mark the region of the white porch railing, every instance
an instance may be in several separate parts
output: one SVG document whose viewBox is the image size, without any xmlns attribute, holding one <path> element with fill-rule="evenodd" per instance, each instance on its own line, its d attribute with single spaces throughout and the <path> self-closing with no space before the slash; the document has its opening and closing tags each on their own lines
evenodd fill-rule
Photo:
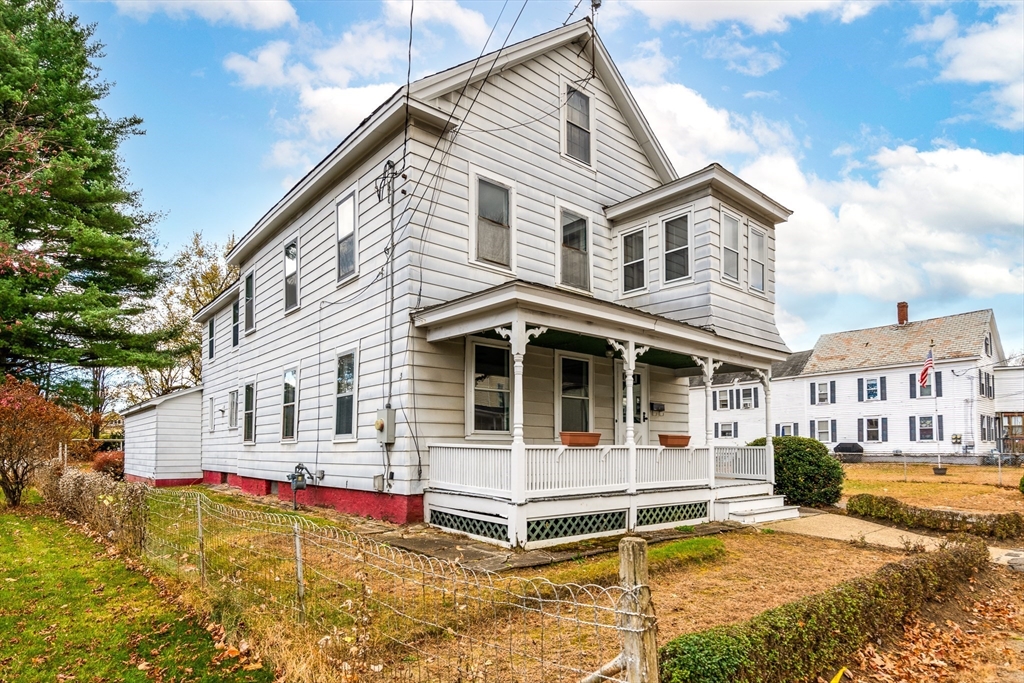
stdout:
<svg viewBox="0 0 1024 683">
<path fill-rule="evenodd" d="M 710 481 L 708 448 L 685 448 L 637 447 L 637 488 L 674 487 L 705 484 Z"/>
<path fill-rule="evenodd" d="M 526 494 L 561 495 L 571 495 L 625 490 L 628 485 L 628 448 L 624 446 L 586 447 L 540 446 L 526 446 Z"/>
<path fill-rule="evenodd" d="M 727 447 L 717 446 L 715 450 L 715 476 L 766 481 L 770 481 L 770 470 L 766 447 Z"/>
<path fill-rule="evenodd" d="M 506 498 L 511 495 L 511 447 L 503 445 L 431 445 L 429 449 L 430 459 L 430 480 L 432 486 L 449 489 L 490 495 Z"/>
</svg>

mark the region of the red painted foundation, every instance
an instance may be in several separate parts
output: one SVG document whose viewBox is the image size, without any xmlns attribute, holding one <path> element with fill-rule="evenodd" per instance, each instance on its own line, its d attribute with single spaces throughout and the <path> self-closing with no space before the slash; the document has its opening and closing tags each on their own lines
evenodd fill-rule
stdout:
<svg viewBox="0 0 1024 683">
<path fill-rule="evenodd" d="M 424 518 L 422 494 L 410 496 L 318 486 L 312 486 L 297 492 L 297 501 L 305 505 L 330 507 L 344 513 L 366 516 L 399 524 L 422 522 Z M 278 495 L 280 499 L 289 501 L 293 498 L 290 486 L 286 481 L 278 486 Z"/>
<path fill-rule="evenodd" d="M 231 486 L 241 488 L 244 493 L 261 496 L 270 495 L 272 482 L 268 480 L 246 477 L 229 473 L 227 476 L 227 484 Z"/>
<path fill-rule="evenodd" d="M 203 484 L 212 485 L 227 484 L 229 473 L 213 471 L 203 471 Z"/>
<path fill-rule="evenodd" d="M 154 487 L 169 487 L 188 486 L 203 483 L 205 478 L 205 472 L 203 478 L 156 479 L 143 477 L 130 474 L 125 474 L 125 480 L 134 483 L 144 483 Z"/>
</svg>

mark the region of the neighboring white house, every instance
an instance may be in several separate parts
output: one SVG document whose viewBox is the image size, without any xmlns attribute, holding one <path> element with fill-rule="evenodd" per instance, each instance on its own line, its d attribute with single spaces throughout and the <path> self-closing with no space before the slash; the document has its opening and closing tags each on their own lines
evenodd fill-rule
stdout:
<svg viewBox="0 0 1024 683">
<path fill-rule="evenodd" d="M 202 468 L 208 482 L 229 481 L 250 492 L 291 497 L 286 477 L 300 463 L 324 475 L 299 500 L 402 522 L 419 520 L 501 544 L 539 546 L 576 538 L 730 517 L 747 521 L 794 514 L 772 495 L 773 461 L 769 448 L 665 448 L 658 437 L 705 430 L 691 421 L 687 372 L 766 371 L 789 353 L 775 326 L 775 229 L 791 212 L 717 164 L 679 178 L 589 21 L 582 20 L 402 87 L 265 213 L 228 256 L 242 278 L 195 316 L 203 328 Z M 560 432 L 596 432 L 598 446 L 566 448 L 560 444 Z"/>
<path fill-rule="evenodd" d="M 773 431 L 776 435 L 810 436 L 833 448 L 840 443 L 859 443 L 868 456 L 892 456 L 894 451 L 915 455 L 987 454 L 997 447 L 998 427 L 996 399 L 1002 383 L 995 380 L 1005 356 L 991 309 L 919 321 L 909 321 L 906 303 L 900 303 L 894 325 L 821 335 L 813 350 L 793 354 L 787 362 L 772 367 Z M 747 375 L 719 376 L 713 389 L 718 410 L 712 421 L 730 434 L 738 428 L 737 444 L 747 443 L 764 432 L 764 417 L 746 408 L 746 396 L 758 387 Z M 918 377 L 930 348 L 933 352 L 934 370 L 924 387 L 919 386 Z M 703 387 L 691 387 L 691 405 L 703 391 Z M 731 386 L 719 388 L 719 382 Z"/>
<path fill-rule="evenodd" d="M 1000 440 L 999 446 L 1000 452 L 1018 455 L 1024 454 L 1024 365 L 993 367 L 995 387 L 995 410 L 1000 423 L 998 436 Z M 1016 359 L 1019 364 L 1022 359 Z"/>
<path fill-rule="evenodd" d="M 203 478 L 201 425 L 202 421 L 202 387 L 196 387 L 148 400 L 123 411 L 124 429 L 125 476 L 129 481 L 144 482 L 154 486 L 178 486 L 199 483 Z"/>
</svg>

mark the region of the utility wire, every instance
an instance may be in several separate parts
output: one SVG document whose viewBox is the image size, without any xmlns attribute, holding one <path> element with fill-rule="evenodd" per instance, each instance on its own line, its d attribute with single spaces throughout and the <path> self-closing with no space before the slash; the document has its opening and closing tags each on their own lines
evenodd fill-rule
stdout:
<svg viewBox="0 0 1024 683">
<path fill-rule="evenodd" d="M 583 0 L 577 0 L 576 4 L 566 19 L 563 23 L 563 26 L 566 26 L 572 18 L 573 16 L 580 6 Z"/>
</svg>

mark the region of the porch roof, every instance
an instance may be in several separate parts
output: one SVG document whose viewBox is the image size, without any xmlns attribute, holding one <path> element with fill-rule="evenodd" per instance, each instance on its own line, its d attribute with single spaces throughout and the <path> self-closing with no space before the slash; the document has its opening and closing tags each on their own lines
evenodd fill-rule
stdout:
<svg viewBox="0 0 1024 683">
<path fill-rule="evenodd" d="M 785 359 L 787 354 L 775 350 L 721 337 L 712 332 L 661 316 L 565 290 L 520 280 L 512 280 L 500 285 L 447 302 L 412 312 L 414 326 L 427 329 L 427 341 L 436 342 L 481 332 L 507 325 L 516 317 L 530 324 L 601 338 L 612 338 L 620 341 L 631 339 L 638 343 L 674 353 L 711 357 L 733 365 L 749 368 L 768 368 L 772 362 Z"/>
</svg>

